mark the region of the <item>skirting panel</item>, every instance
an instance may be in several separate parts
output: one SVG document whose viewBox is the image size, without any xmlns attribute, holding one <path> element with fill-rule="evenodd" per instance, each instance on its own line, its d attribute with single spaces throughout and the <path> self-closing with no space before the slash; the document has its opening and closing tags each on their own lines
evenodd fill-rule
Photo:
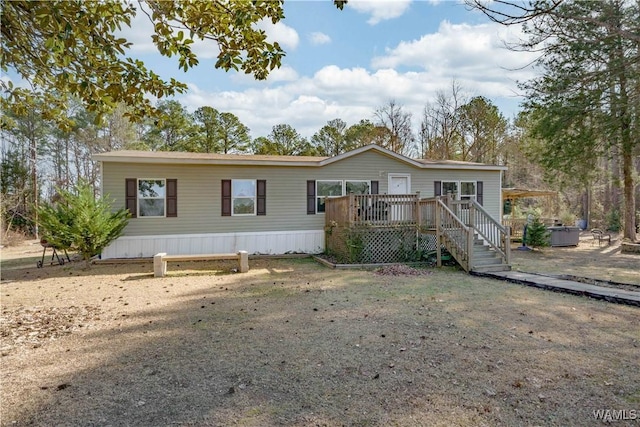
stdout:
<svg viewBox="0 0 640 427">
<path fill-rule="evenodd" d="M 141 236 L 123 236 L 104 249 L 101 256 L 102 259 L 119 258 L 136 258 L 151 257 L 157 253 L 164 252 L 171 254 L 196 254 L 231 253 L 246 249 L 250 254 L 322 253 L 325 247 L 324 230 L 305 230 L 298 231 L 203 234 L 175 235 Z"/>
</svg>

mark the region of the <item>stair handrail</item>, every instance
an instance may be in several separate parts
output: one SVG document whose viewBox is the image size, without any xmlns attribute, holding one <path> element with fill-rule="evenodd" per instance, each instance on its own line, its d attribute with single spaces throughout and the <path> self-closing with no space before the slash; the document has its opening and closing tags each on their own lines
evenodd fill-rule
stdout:
<svg viewBox="0 0 640 427">
<path fill-rule="evenodd" d="M 446 213 L 453 221 L 456 228 L 462 230 L 466 236 L 466 245 L 461 245 L 455 238 L 449 229 L 439 224 L 438 231 L 444 235 L 445 239 L 445 244 L 448 243 L 454 248 L 449 247 L 447 248 L 462 267 L 468 272 L 472 267 L 473 245 L 473 228 L 466 225 L 460 219 L 443 201 L 440 197 L 436 198 L 438 204 L 442 211 Z"/>
<path fill-rule="evenodd" d="M 506 264 L 510 265 L 510 244 L 511 246 L 509 229 L 501 224 L 492 216 L 487 212 L 483 206 L 478 203 L 474 198 L 471 201 L 475 209 L 482 214 L 483 219 L 487 219 L 490 226 L 492 226 L 498 231 L 498 235 L 488 236 L 485 231 L 478 227 L 475 227 L 478 234 L 484 238 L 494 250 L 502 256 Z"/>
</svg>

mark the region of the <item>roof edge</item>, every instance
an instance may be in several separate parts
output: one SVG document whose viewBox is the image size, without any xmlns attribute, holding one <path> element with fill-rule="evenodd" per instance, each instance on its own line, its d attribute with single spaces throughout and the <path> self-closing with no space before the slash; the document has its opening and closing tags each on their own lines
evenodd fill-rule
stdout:
<svg viewBox="0 0 640 427">
<path fill-rule="evenodd" d="M 507 166 L 493 165 L 469 162 L 463 163 L 452 163 L 424 162 L 410 158 L 374 144 L 370 144 L 333 157 L 310 157 L 306 160 L 304 156 L 275 156 L 271 159 L 266 156 L 259 158 L 255 158 L 248 154 L 245 160 L 242 155 L 235 155 L 231 158 L 223 158 L 189 157 L 181 152 L 175 157 L 163 157 L 155 156 L 153 151 L 144 151 L 126 150 L 102 153 L 92 155 L 93 160 L 103 162 L 159 164 L 223 165 L 248 166 L 312 167 L 323 167 L 369 151 L 373 151 L 419 169 L 448 169 L 487 170 L 501 171 L 508 170 Z M 282 157 L 289 157 L 284 161 Z"/>
</svg>

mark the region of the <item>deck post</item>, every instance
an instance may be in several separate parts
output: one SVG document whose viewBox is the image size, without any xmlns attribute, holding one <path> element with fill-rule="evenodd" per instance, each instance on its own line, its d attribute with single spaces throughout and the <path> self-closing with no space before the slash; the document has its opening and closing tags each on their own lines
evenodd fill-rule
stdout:
<svg viewBox="0 0 640 427">
<path fill-rule="evenodd" d="M 351 225 L 355 220 L 356 216 L 355 215 L 354 209 L 355 199 L 354 194 L 352 191 L 348 196 L 348 216 L 347 223 Z"/>
<path fill-rule="evenodd" d="M 249 268 L 248 257 L 248 252 L 243 250 L 242 250 L 238 252 L 239 271 L 240 273 L 244 273 L 248 272 Z"/>
<path fill-rule="evenodd" d="M 505 227 L 505 232 L 504 236 L 505 240 L 505 246 L 504 250 L 505 252 L 506 264 L 509 265 L 511 264 L 510 260 L 511 254 L 511 240 L 510 231 L 508 227 Z"/>
<path fill-rule="evenodd" d="M 474 233 L 474 229 L 471 227 L 469 227 L 467 233 L 467 250 L 468 254 L 467 259 L 468 266 L 467 267 L 467 272 L 468 272 L 472 269 L 473 265 L 473 257 L 474 237 L 475 239 Z"/>
<path fill-rule="evenodd" d="M 420 202 L 420 193 L 421 192 L 417 191 L 414 201 L 413 208 L 413 215 L 414 221 L 416 225 L 415 242 L 415 246 L 418 251 L 420 248 L 420 240 L 421 220 L 420 218 L 421 214 L 419 200 Z"/>
<path fill-rule="evenodd" d="M 167 267 L 167 262 L 163 260 L 163 257 L 167 255 L 166 253 L 157 253 L 154 257 L 154 276 L 157 277 L 163 277 L 166 275 Z"/>
<path fill-rule="evenodd" d="M 435 217 L 436 239 L 436 247 L 437 263 L 437 267 L 442 267 L 442 263 L 441 240 L 441 209 L 440 205 L 442 202 L 438 197 L 435 204 Z"/>
</svg>

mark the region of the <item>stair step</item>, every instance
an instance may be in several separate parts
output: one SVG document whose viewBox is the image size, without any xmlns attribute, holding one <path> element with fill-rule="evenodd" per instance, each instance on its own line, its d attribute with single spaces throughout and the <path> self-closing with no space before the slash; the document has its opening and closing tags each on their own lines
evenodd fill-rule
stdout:
<svg viewBox="0 0 640 427">
<path fill-rule="evenodd" d="M 503 261 L 499 258 L 495 257 L 490 257 L 492 258 L 480 258 L 476 259 L 476 258 L 473 259 L 473 263 L 475 266 L 486 265 L 501 265 Z"/>
<path fill-rule="evenodd" d="M 493 251 L 482 251 L 478 252 L 474 251 L 473 254 L 473 258 L 476 259 L 496 258 L 497 256 L 495 252 Z"/>
<path fill-rule="evenodd" d="M 494 265 L 478 265 L 474 266 L 471 270 L 473 271 L 480 272 L 490 272 L 505 271 L 509 271 L 511 270 L 511 266 L 506 264 L 499 264 Z"/>
</svg>

